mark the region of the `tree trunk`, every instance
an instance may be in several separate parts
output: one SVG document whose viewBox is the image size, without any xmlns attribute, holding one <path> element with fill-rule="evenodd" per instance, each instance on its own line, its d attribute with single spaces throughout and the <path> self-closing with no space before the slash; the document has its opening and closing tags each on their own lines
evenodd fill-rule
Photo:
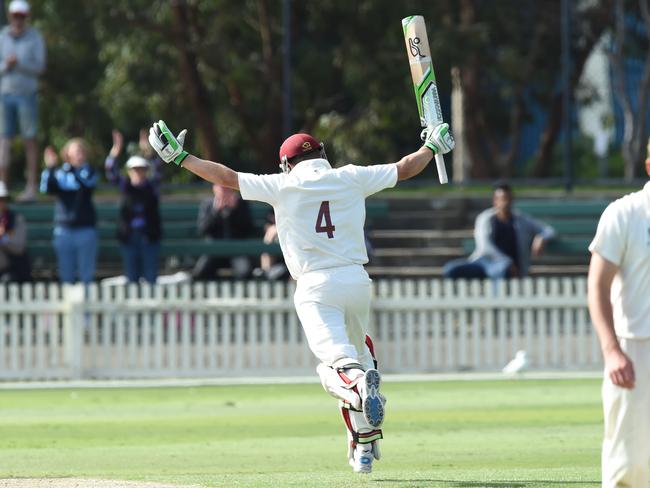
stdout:
<svg viewBox="0 0 650 488">
<path fill-rule="evenodd" d="M 520 77 L 514 83 L 512 100 L 503 100 L 502 106 L 509 111 L 509 121 L 507 131 L 496 131 L 490 122 L 485 93 L 485 60 L 473 53 L 461 68 L 461 76 L 465 98 L 465 106 L 464 111 L 467 148 L 472 164 L 472 176 L 479 178 L 512 177 L 514 173 L 514 165 L 518 152 L 526 111 L 525 87 L 536 78 L 536 71 L 540 60 L 546 57 L 548 31 L 555 21 L 552 16 L 547 15 L 535 24 L 534 30 L 529 37 L 527 54 L 521 61 Z M 477 3 L 473 0 L 461 1 L 460 19 L 461 29 L 469 31 L 475 27 Z M 508 148 L 504 150 L 500 142 L 507 137 L 509 142 Z"/>
<path fill-rule="evenodd" d="M 590 28 L 585 42 L 573 53 L 572 57 L 575 61 L 573 72 L 570 85 L 573 93 L 579 81 L 587 59 L 594 47 L 610 24 L 613 0 L 604 0 L 583 14 Z M 561 93 L 555 93 L 551 97 L 547 106 L 551 107 L 545 128 L 540 137 L 540 144 L 532 171 L 532 176 L 539 178 L 547 177 L 551 174 L 553 149 L 562 125 L 562 115 L 563 106 Z"/>
<path fill-rule="evenodd" d="M 616 41 L 618 43 L 620 37 L 621 47 L 616 49 L 617 72 L 616 74 L 620 82 L 619 89 L 624 101 L 625 127 L 623 145 L 623 153 L 625 161 L 625 181 L 632 181 L 636 175 L 637 169 L 641 166 L 644 159 L 643 149 L 645 141 L 648 100 L 650 93 L 650 51 L 646 52 L 643 75 L 640 80 L 637 92 L 637 105 L 635 110 L 624 89 L 626 85 L 624 78 L 623 46 L 625 26 L 622 22 L 621 32 Z M 645 0 L 639 0 L 640 9 L 647 31 L 650 32 L 650 10 Z M 624 18 L 624 7 L 621 2 L 619 15 Z"/>
<path fill-rule="evenodd" d="M 618 0 L 616 4 L 616 21 L 614 41 L 616 47 L 608 54 L 614 73 L 616 91 L 619 95 L 624 117 L 624 133 L 622 145 L 622 152 L 625 163 L 624 170 L 624 177 L 627 182 L 632 181 L 636 175 L 636 170 L 640 167 L 644 157 L 643 152 L 646 130 L 646 123 L 648 100 L 650 93 L 650 50 L 646 54 L 644 71 L 637 90 L 637 103 L 636 110 L 626 89 L 627 84 L 625 69 L 625 43 L 626 37 L 625 14 L 625 5 L 622 0 Z M 646 0 L 639 0 L 641 14 L 647 29 L 650 30 L 650 12 Z"/>
<path fill-rule="evenodd" d="M 253 105 L 245 100 L 246 95 L 235 82 L 228 83 L 226 87 L 228 91 L 231 105 L 240 121 L 247 138 L 257 160 L 256 165 L 265 172 L 277 172 L 279 163 L 278 150 L 282 140 L 282 78 L 280 60 L 273 38 L 272 18 L 269 13 L 267 0 L 257 0 L 257 27 L 260 38 L 260 51 L 261 56 L 259 89 L 263 91 L 261 98 L 264 104 L 261 117 L 254 111 L 260 107 L 253 107 L 253 112 L 248 109 Z"/>
<path fill-rule="evenodd" d="M 259 26 L 264 75 L 266 82 L 264 86 L 265 94 L 264 98 L 268 104 L 264 112 L 265 116 L 264 130 L 260 135 L 260 141 L 256 146 L 256 150 L 261 166 L 272 172 L 277 172 L 279 161 L 278 151 L 282 140 L 282 75 L 280 57 L 272 38 L 272 19 L 269 13 L 267 0 L 258 0 L 258 8 Z"/>
<path fill-rule="evenodd" d="M 193 27 L 188 11 L 187 3 L 183 0 L 175 0 L 170 3 L 174 17 L 174 43 L 180 55 L 180 73 L 189 98 L 190 106 L 195 116 L 200 149 L 202 157 L 214 161 L 221 161 L 217 143 L 217 132 L 212 117 L 211 109 L 212 103 L 198 69 L 197 55 L 191 43 L 190 34 Z"/>
<path fill-rule="evenodd" d="M 469 170 L 471 177 L 477 179 L 486 179 L 494 176 L 494 170 L 482 141 L 482 132 L 479 122 L 480 117 L 479 113 L 482 112 L 483 102 L 480 82 L 481 78 L 481 64 L 476 55 L 471 55 L 467 62 L 459 67 L 460 78 L 464 93 L 463 117 L 464 121 L 464 131 L 467 154 L 471 163 Z M 462 29 L 470 29 L 476 21 L 476 7 L 473 0 L 462 0 L 460 7 L 460 24 Z"/>
<path fill-rule="evenodd" d="M 460 68 L 463 88 L 465 97 L 463 111 L 465 124 L 464 128 L 466 145 L 468 155 L 471 162 L 470 173 L 472 178 L 477 179 L 483 179 L 495 177 L 494 168 L 491 162 L 488 158 L 488 153 L 485 148 L 482 141 L 482 129 L 479 121 L 481 108 L 483 103 L 482 99 L 480 83 L 479 62 L 476 60 Z"/>
</svg>

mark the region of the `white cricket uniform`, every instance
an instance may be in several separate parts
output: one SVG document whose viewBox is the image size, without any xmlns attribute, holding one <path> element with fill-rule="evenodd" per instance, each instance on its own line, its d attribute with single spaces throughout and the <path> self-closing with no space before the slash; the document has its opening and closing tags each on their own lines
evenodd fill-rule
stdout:
<svg viewBox="0 0 650 488">
<path fill-rule="evenodd" d="M 635 369 L 635 386 L 632 390 L 616 387 L 605 374 L 602 390 L 605 429 L 602 453 L 602 487 L 614 487 L 647 488 L 649 477 L 648 463 L 650 459 L 650 203 L 650 181 L 642 190 L 625 196 L 610 204 L 601 217 L 596 234 L 589 249 L 620 268 L 612 283 L 611 294 L 615 330 L 622 348 L 632 361 Z"/>
<path fill-rule="evenodd" d="M 397 181 L 397 164 L 365 166 L 348 165 L 334 170 L 326 159 L 314 159 L 299 162 L 289 174 L 258 175 L 238 173 L 241 198 L 269 203 L 274 209 L 280 245 L 288 268 L 297 285 L 294 300 L 295 307 L 312 351 L 321 362 L 333 367 L 356 360 L 366 368 L 373 367 L 372 357 L 365 344 L 371 292 L 370 280 L 363 266 L 368 260 L 363 229 L 365 220 L 365 198 L 383 189 L 394 186 Z"/>
</svg>

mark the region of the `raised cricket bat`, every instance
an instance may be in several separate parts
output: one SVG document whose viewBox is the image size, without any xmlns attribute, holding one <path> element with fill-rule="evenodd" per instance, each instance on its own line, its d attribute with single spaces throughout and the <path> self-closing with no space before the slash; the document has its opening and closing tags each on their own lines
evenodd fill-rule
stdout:
<svg viewBox="0 0 650 488">
<path fill-rule="evenodd" d="M 422 127 L 435 126 L 443 123 L 443 118 L 436 83 L 424 18 L 418 15 L 402 18 L 402 24 L 407 52 L 408 56 L 416 99 Z M 446 184 L 448 180 L 443 155 L 438 153 L 435 157 L 440 184 Z"/>
</svg>

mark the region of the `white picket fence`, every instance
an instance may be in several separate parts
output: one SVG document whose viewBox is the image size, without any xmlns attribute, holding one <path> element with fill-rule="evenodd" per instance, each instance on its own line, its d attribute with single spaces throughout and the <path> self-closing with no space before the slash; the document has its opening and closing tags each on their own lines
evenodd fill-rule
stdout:
<svg viewBox="0 0 650 488">
<path fill-rule="evenodd" d="M 308 348 L 293 306 L 293 283 L 225 282 L 220 283 L 155 286 L 64 286 L 41 284 L 0 286 L 0 379 L 57 379 L 292 375 L 313 374 L 316 361 Z M 376 280 L 370 329 L 382 371 L 400 373 L 500 370 L 519 350 L 526 350 L 535 370 L 561 369 L 590 370 L 602 367 L 599 350 L 586 307 L 586 280 L 581 277 L 558 279 L 541 278 L 495 282 L 426 280 Z"/>
</svg>

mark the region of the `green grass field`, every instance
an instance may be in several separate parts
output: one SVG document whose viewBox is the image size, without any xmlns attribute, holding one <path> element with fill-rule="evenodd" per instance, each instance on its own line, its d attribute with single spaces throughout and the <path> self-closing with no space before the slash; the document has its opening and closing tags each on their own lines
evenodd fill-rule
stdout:
<svg viewBox="0 0 650 488">
<path fill-rule="evenodd" d="M 245 386 L 122 389 L 0 390 L 0 478 L 21 477 L 71 477 L 140 480 L 219 487 L 346 487 L 350 486 L 399 487 L 599 487 L 599 453 L 602 430 L 598 380 L 514 380 L 400 383 L 388 382 L 383 385 L 388 401 L 381 461 L 376 462 L 372 476 L 354 475 L 346 462 L 345 434 L 336 403 L 317 385 Z"/>
</svg>

